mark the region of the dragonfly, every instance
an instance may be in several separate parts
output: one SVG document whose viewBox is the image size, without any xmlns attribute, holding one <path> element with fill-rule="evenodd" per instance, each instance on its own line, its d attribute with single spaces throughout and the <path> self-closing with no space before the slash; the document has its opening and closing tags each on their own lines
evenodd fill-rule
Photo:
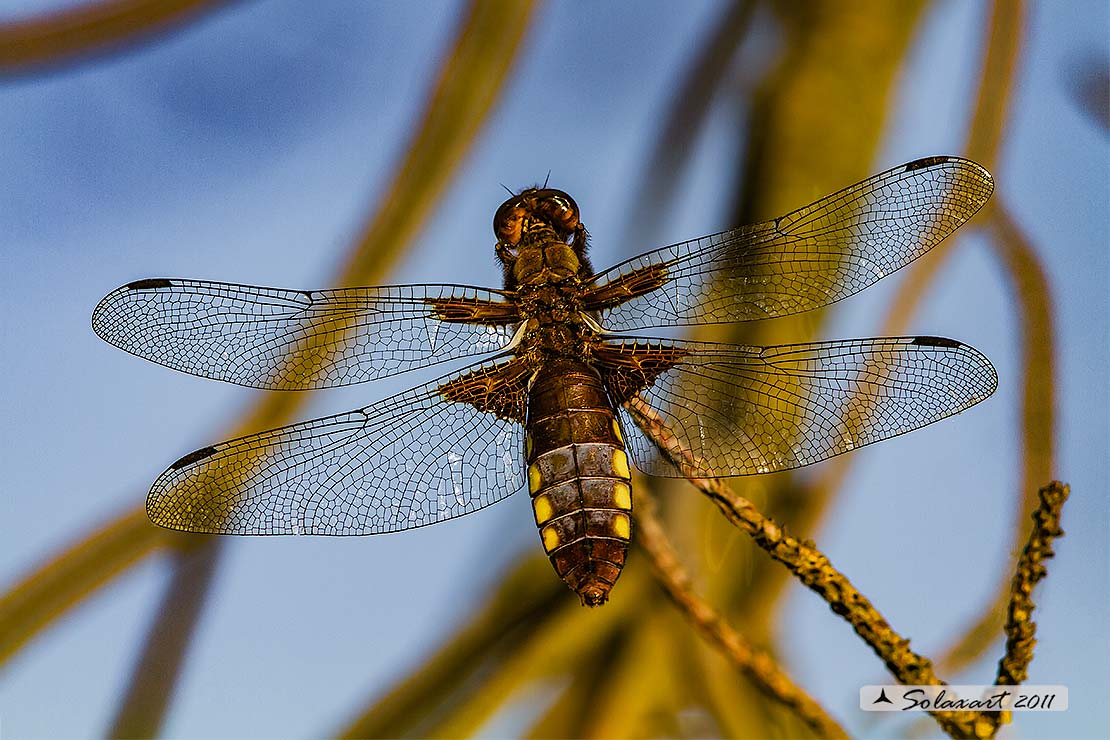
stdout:
<svg viewBox="0 0 1110 740">
<path fill-rule="evenodd" d="M 541 544 L 556 572 L 587 606 L 603 605 L 622 570 L 632 536 L 632 467 L 655 476 L 723 477 L 767 473 L 805 466 L 936 422 L 988 398 L 997 387 L 997 374 L 984 354 L 956 340 L 930 336 L 884 337 L 764 346 L 744 346 L 641 336 L 644 329 L 767 319 L 806 312 L 845 299 L 922 256 L 979 211 L 994 191 L 992 175 L 974 161 L 937 155 L 888 170 L 778 218 L 652 250 L 597 272 L 587 256 L 588 234 L 572 196 L 545 185 L 513 193 L 494 213 L 495 252 L 503 271 L 502 289 L 436 284 L 301 291 L 178 278 L 151 278 L 129 283 L 106 295 L 91 320 L 97 335 L 126 352 L 186 373 L 259 389 L 299 391 L 361 383 L 462 358 L 475 358 L 470 366 L 364 407 L 204 447 L 179 458 L 155 480 L 145 503 L 149 517 L 156 525 L 189 532 L 246 535 L 367 535 L 401 531 L 454 519 L 528 489 Z M 690 454 L 682 471 L 636 423 L 635 408 L 646 408 Z"/>
</svg>

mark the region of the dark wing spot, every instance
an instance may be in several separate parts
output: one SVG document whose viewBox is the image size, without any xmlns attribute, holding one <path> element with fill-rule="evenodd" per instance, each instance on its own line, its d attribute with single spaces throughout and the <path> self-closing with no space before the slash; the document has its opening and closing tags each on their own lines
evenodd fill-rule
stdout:
<svg viewBox="0 0 1110 740">
<path fill-rule="evenodd" d="M 180 469 L 198 461 L 206 458 L 216 453 L 219 449 L 214 446 L 210 446 L 199 449 L 184 456 L 171 465 L 170 468 L 174 470 Z"/>
<path fill-rule="evenodd" d="M 912 161 L 905 165 L 905 171 L 909 172 L 930 167 L 947 162 L 952 158 L 946 156 L 933 156 Z"/>
<path fill-rule="evenodd" d="M 124 287 L 129 290 L 142 290 L 164 288 L 172 286 L 170 279 L 158 278 L 152 278 L 136 281 L 128 284 Z"/>
<path fill-rule="evenodd" d="M 956 340 L 940 337 L 923 336 L 914 338 L 913 345 L 950 348 L 959 348 L 962 344 Z"/>
</svg>

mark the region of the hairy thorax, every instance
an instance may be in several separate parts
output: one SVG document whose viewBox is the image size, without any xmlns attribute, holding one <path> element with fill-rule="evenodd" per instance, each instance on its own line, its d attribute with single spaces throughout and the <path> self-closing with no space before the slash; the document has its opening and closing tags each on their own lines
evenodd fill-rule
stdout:
<svg viewBox="0 0 1110 740">
<path fill-rule="evenodd" d="M 590 340 L 598 334 L 582 312 L 579 291 L 580 280 L 577 274 L 544 282 L 525 282 L 517 289 L 520 311 L 526 322 L 518 352 L 539 364 L 553 357 L 589 361 Z"/>
<path fill-rule="evenodd" d="M 570 196 L 558 190 L 529 189 L 505 202 L 495 215 L 494 230 L 498 237 L 497 254 L 505 270 L 505 289 L 516 294 L 516 303 L 525 322 L 516 353 L 535 368 L 555 358 L 588 362 L 591 342 L 598 335 L 598 325 L 585 315 L 582 308 L 582 281 L 592 276 L 592 268 L 586 256 L 586 233 L 578 218 L 578 210 Z"/>
</svg>

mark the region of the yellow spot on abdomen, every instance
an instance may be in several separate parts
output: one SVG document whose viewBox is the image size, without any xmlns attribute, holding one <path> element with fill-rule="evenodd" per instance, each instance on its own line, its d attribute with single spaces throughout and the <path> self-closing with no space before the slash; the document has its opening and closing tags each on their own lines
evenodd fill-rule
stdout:
<svg viewBox="0 0 1110 740">
<path fill-rule="evenodd" d="M 536 464 L 531 464 L 528 471 L 530 493 L 535 494 L 540 488 L 542 484 L 542 476 L 538 467 Z"/>
<path fill-rule="evenodd" d="M 631 510 L 632 506 L 631 501 L 631 490 L 629 484 L 622 482 L 615 482 L 613 490 L 613 505 L 617 508 L 627 510 Z"/>
<path fill-rule="evenodd" d="M 525 458 L 526 460 L 530 458 L 532 453 L 533 445 L 532 438 L 530 434 L 526 434 L 524 441 L 524 446 Z"/>
<path fill-rule="evenodd" d="M 617 440 L 624 444 L 624 439 L 619 426 L 617 419 L 614 417 L 611 422 L 614 434 Z"/>
<path fill-rule="evenodd" d="M 549 525 L 541 530 L 542 541 L 545 551 L 549 554 L 559 546 L 560 540 L 558 533 L 553 525 Z"/>
<path fill-rule="evenodd" d="M 612 466 L 615 474 L 619 477 L 626 479 L 630 479 L 630 472 L 627 455 L 622 450 L 614 450 Z"/>
<path fill-rule="evenodd" d="M 619 538 L 628 540 L 630 536 L 630 520 L 628 515 L 622 513 L 614 516 L 612 525 L 614 535 Z"/>
<path fill-rule="evenodd" d="M 552 518 L 554 511 L 549 496 L 542 494 L 533 499 L 533 505 L 535 517 L 537 525 L 541 525 Z"/>
</svg>

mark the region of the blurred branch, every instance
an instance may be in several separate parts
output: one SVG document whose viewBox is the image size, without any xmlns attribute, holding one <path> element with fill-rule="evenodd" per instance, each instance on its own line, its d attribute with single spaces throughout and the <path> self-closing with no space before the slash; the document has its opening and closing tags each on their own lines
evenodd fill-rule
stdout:
<svg viewBox="0 0 1110 740">
<path fill-rule="evenodd" d="M 1020 381 L 1021 448 L 1017 454 L 1022 466 L 1019 501 L 1011 551 L 1016 553 L 1024 536 L 1024 526 L 1038 502 L 1029 492 L 1036 490 L 1037 482 L 1051 478 L 1054 466 L 1056 342 L 1050 292 L 1043 266 L 1034 248 L 1011 218 L 1003 203 L 989 207 L 989 225 L 994 233 L 990 243 L 1011 285 L 1011 291 L 1019 310 L 1019 334 L 1021 338 Z M 978 617 L 966 628 L 938 661 L 949 671 L 957 670 L 971 663 L 984 653 L 996 637 L 1004 618 L 1009 598 L 1009 581 L 1004 578 Z"/>
<path fill-rule="evenodd" d="M 396 259 L 402 246 L 409 242 L 437 204 L 445 188 L 472 147 L 503 89 L 539 3 L 534 0 L 471 0 L 449 58 L 442 65 L 433 93 L 381 206 L 367 225 L 337 284 L 360 283 L 367 274 L 378 274 L 378 259 Z"/>
<path fill-rule="evenodd" d="M 386 276 L 429 211 L 429 207 L 451 179 L 492 108 L 528 27 L 533 5 L 502 0 L 475 1 L 469 9 L 412 141 L 378 217 L 370 220 L 337 284 L 377 282 Z M 190 540 L 189 549 L 199 540 L 214 549 L 214 538 L 181 535 L 151 526 L 141 507 L 98 529 L 28 575 L 0 601 L 0 659 L 6 659 L 34 635 L 103 584 L 158 547 Z M 183 596 L 204 594 L 213 567 L 176 572 L 131 683 L 135 688 L 150 679 L 147 670 L 155 667 L 173 676 L 184 650 L 165 643 L 160 637 L 186 626 L 173 613 Z M 289 419 L 309 394 L 269 394 L 235 427 L 237 436 L 283 423 Z M 157 727 L 121 726 L 119 717 L 145 717 L 145 722 L 158 721 L 145 712 L 124 706 L 118 715 L 116 730 L 129 735 L 152 735 Z M 173 686 L 173 678 L 161 683 L 163 687 Z"/>
<path fill-rule="evenodd" d="M 1079 110 L 1090 118 L 1093 123 L 1098 126 L 1102 134 L 1110 133 L 1110 65 L 1103 54 L 1089 52 L 1082 58 L 1074 59 L 1073 66 L 1067 73 L 1066 86 L 1071 97 Z"/>
<path fill-rule="evenodd" d="M 619 654 L 619 645 L 614 649 L 610 642 L 626 636 L 626 613 L 640 604 L 639 599 L 627 599 L 590 614 L 590 630 L 582 630 L 582 608 L 572 603 L 562 610 L 554 610 L 553 617 L 544 623 L 542 629 L 533 629 L 527 639 L 506 642 L 507 651 L 478 685 L 474 686 L 467 696 L 420 734 L 432 737 L 456 738 L 479 736 L 483 725 L 500 710 L 510 708 L 526 688 L 548 684 L 583 668 L 591 671 L 597 660 L 608 654 L 611 658 Z M 604 718 L 587 716 L 592 723 Z M 597 734 L 587 729 L 587 735 Z"/>
<path fill-rule="evenodd" d="M 726 737 L 747 737 L 770 734 L 787 737 L 791 733 L 781 732 L 772 723 L 786 714 L 774 703 L 768 702 L 760 692 L 752 690 L 751 681 L 737 681 L 735 665 L 713 645 L 702 639 L 692 630 L 687 629 L 681 634 L 689 644 L 686 649 L 692 664 L 688 671 L 695 690 L 699 692 L 708 711 L 720 727 L 717 732 L 699 734 Z"/>
<path fill-rule="evenodd" d="M 1024 4 L 1019 0 L 995 0 L 990 9 L 990 21 L 984 41 L 985 54 L 977 88 L 976 102 L 965 150 L 967 155 L 992 171 L 997 168 L 997 155 L 1007 118 L 1023 32 Z M 955 250 L 958 240 L 950 239 L 939 244 L 930 253 L 912 267 L 887 317 L 883 332 L 897 334 L 905 331 L 910 318 L 946 263 L 946 258 Z"/>
<path fill-rule="evenodd" d="M 754 647 L 694 591 L 692 582 L 667 538 L 656 513 L 654 499 L 650 496 L 640 496 L 636 504 L 637 543 L 647 554 L 659 582 L 675 604 L 701 633 L 710 642 L 766 696 L 789 707 L 812 729 L 818 738 L 848 738 L 847 734 L 833 718 L 783 671 L 771 655 Z"/>
<path fill-rule="evenodd" d="M 997 0 L 991 5 L 990 20 L 984 45 L 986 50 L 977 88 L 976 103 L 965 149 L 968 156 L 991 170 L 996 170 L 998 150 L 1004 129 L 1015 77 L 1023 30 L 1024 4 L 1019 0 Z M 946 259 L 956 247 L 958 240 L 951 239 L 940 243 L 924 258 L 913 265 L 889 313 L 883 330 L 883 334 L 899 334 L 905 331 L 910 319 L 946 263 Z"/>
<path fill-rule="evenodd" d="M 183 543 L 173 552 L 172 571 L 160 612 L 148 633 L 146 642 L 131 675 L 130 681 L 121 699 L 108 734 L 110 738 L 139 737 L 135 728 L 159 728 L 188 649 L 197 622 L 210 595 L 209 588 L 221 549 L 208 543 L 206 538 L 192 543 Z"/>
<path fill-rule="evenodd" d="M 658 231 L 667 204 L 671 202 L 681 179 L 680 174 L 691 159 L 695 142 L 703 127 L 711 104 L 722 85 L 732 61 L 748 32 L 755 4 L 753 0 L 736 0 L 728 5 L 722 16 L 713 26 L 710 38 L 695 51 L 697 55 L 685 74 L 670 102 L 667 118 L 655 139 L 645 170 L 646 176 L 639 179 L 639 190 L 632 202 L 637 206 L 626 236 L 626 242 L 636 245 L 650 240 Z"/>
<path fill-rule="evenodd" d="M 445 59 L 432 93 L 384 200 L 355 245 L 335 285 L 379 282 L 385 279 L 428 216 L 434 204 L 453 177 L 493 107 L 529 25 L 532 5 L 511 0 L 473 0 L 462 19 L 450 53 Z M 219 552 L 218 538 L 205 537 L 197 558 L 208 562 L 208 568 L 183 568 L 181 559 L 174 561 L 174 576 L 130 680 L 130 689 L 119 709 L 114 726 L 115 736 L 130 737 L 155 735 L 176 682 L 200 610 L 194 610 L 181 617 L 181 603 L 202 602 L 210 586 Z M 308 394 L 272 394 L 241 422 L 237 436 L 286 423 Z M 152 695 L 154 691 L 166 692 L 156 700 Z"/>
<path fill-rule="evenodd" d="M 497 580 L 499 586 L 478 613 L 466 623 L 456 627 L 450 640 L 432 656 L 424 660 L 417 671 L 396 685 L 383 696 L 375 697 L 339 735 L 345 738 L 401 737 L 427 735 L 427 724 L 437 721 L 439 715 L 465 702 L 465 697 L 480 684 L 491 668 L 519 644 L 545 628 L 562 613 L 579 609 L 578 605 L 561 582 L 549 576 L 550 566 L 546 559 L 537 556 L 525 558 Z"/>
<path fill-rule="evenodd" d="M 1021 52 L 1026 12 L 1023 0 L 994 0 L 990 7 L 990 15 L 983 47 L 986 51 L 977 86 L 976 101 L 965 154 L 992 170 L 996 167 L 1002 139 L 1008 118 L 1017 67 Z"/>
<path fill-rule="evenodd" d="M 602 643 L 596 653 L 590 657 L 590 670 L 577 670 L 572 673 L 569 685 L 561 691 L 558 697 L 533 724 L 524 736 L 531 739 L 550 738 L 576 738 L 589 736 L 588 724 L 597 714 L 590 711 L 598 695 L 608 685 L 612 685 L 616 679 L 615 668 L 621 652 L 627 650 L 627 642 L 618 632 L 614 639 Z"/>
<path fill-rule="evenodd" d="M 1012 293 L 1020 310 L 1022 386 L 1021 414 L 1023 441 L 1021 456 L 1023 485 L 1050 479 L 1054 466 L 1056 344 L 1051 295 L 1045 270 L 1035 248 L 1014 220 L 1001 198 L 989 212 L 991 228 L 995 236 L 990 243 L 1009 280 Z M 1023 522 L 1029 517 L 1026 511 L 1021 518 Z"/>
<path fill-rule="evenodd" d="M 835 0 L 798 3 L 791 0 L 777 0 L 768 3 L 784 30 L 786 47 L 781 62 L 761 83 L 754 96 L 742 188 L 743 199 L 733 221 L 739 224 L 752 223 L 779 215 L 869 174 L 890 109 L 890 100 L 897 77 L 927 4 L 924 0 L 891 3 L 880 0 L 858 0 L 848 6 Z"/>
<path fill-rule="evenodd" d="M 49 68 L 86 60 L 96 54 L 120 50 L 127 45 L 149 40 L 153 36 L 176 29 L 228 4 L 228 0 L 104 0 L 100 2 L 89 2 L 25 19 L 0 23 L 0 76 L 34 73 Z"/>
<path fill-rule="evenodd" d="M 148 520 L 144 509 L 138 507 L 95 531 L 30 572 L 0 597 L 0 665 L 6 662 L 44 627 L 82 602 L 85 598 L 122 573 L 152 551 L 182 536 L 153 526 Z"/>
</svg>

